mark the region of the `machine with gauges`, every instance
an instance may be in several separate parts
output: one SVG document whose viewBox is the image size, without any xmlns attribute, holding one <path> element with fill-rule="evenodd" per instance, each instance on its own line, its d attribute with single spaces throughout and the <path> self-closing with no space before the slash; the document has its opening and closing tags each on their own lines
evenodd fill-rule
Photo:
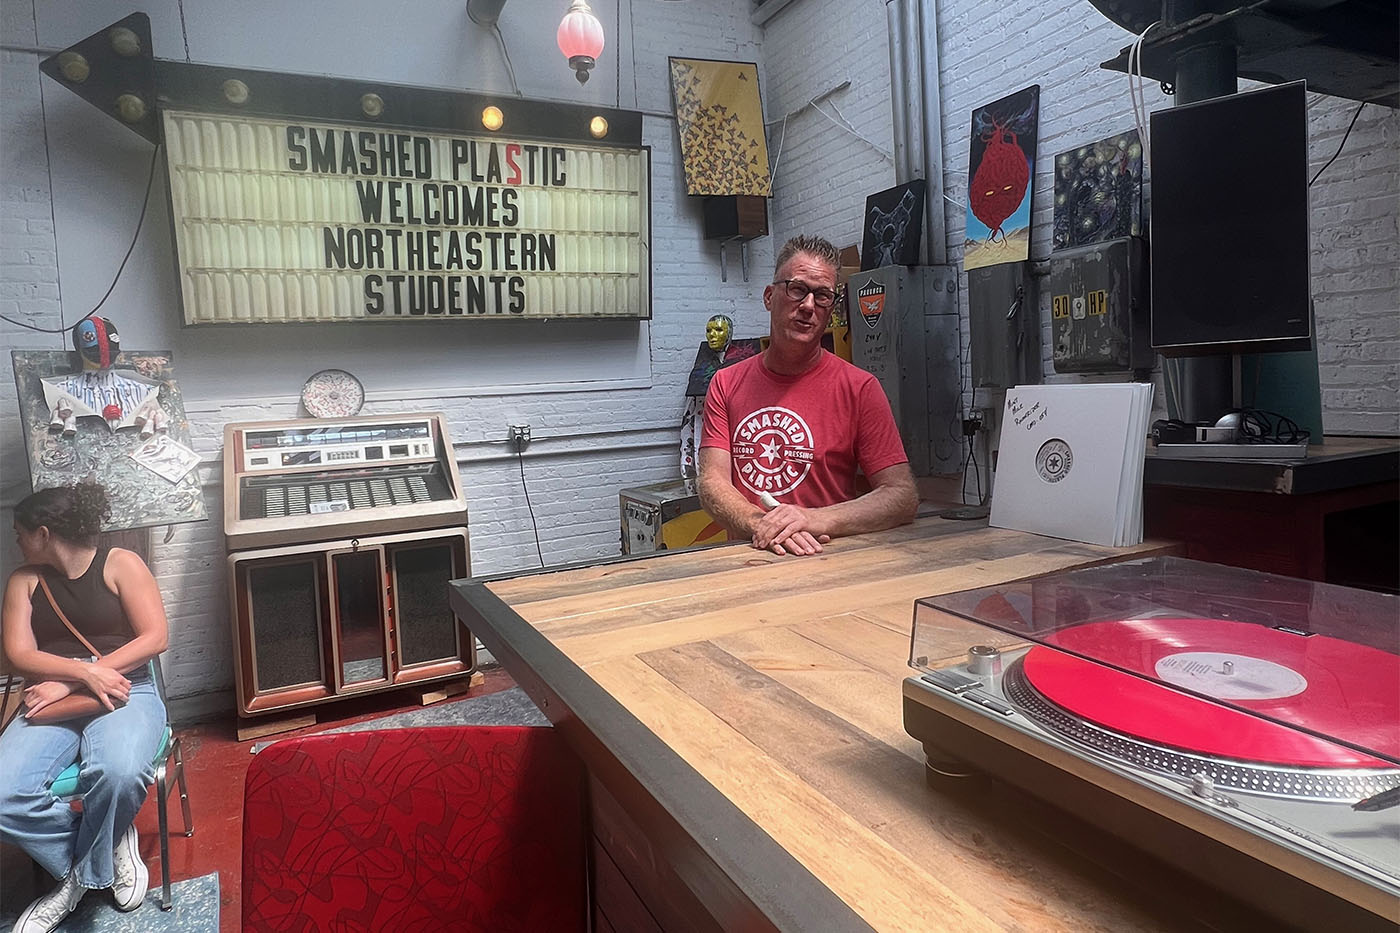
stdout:
<svg viewBox="0 0 1400 933">
<path fill-rule="evenodd" d="M 463 677 L 474 670 L 474 640 L 456 621 L 447 603 L 447 581 L 469 575 L 466 502 L 444 417 L 436 412 L 231 424 L 224 428 L 224 516 L 241 735 L 279 731 L 272 714 L 280 713 L 283 729 L 309 720 L 303 708 L 345 696 Z"/>
</svg>

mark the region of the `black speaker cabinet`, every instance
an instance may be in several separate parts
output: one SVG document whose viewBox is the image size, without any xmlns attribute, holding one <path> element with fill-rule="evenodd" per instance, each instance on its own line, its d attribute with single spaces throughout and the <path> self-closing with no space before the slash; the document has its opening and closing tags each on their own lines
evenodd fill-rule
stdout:
<svg viewBox="0 0 1400 933">
<path fill-rule="evenodd" d="M 706 196 L 703 203 L 704 235 L 705 239 L 733 239 L 748 240 L 767 235 L 769 231 L 765 197 L 760 196 L 730 195 L 726 196 Z"/>
<path fill-rule="evenodd" d="M 1305 83 L 1297 82 L 1157 110 L 1151 114 L 1151 346 L 1164 355 L 1308 350 L 1312 347 L 1313 327 L 1310 271 L 1308 121 Z"/>
<path fill-rule="evenodd" d="M 448 604 L 448 581 L 468 575 L 467 531 L 463 527 L 385 535 L 234 553 L 228 557 L 239 713 L 246 716 L 328 701 L 339 697 L 459 676 L 475 669 L 474 640 L 456 620 Z"/>
</svg>

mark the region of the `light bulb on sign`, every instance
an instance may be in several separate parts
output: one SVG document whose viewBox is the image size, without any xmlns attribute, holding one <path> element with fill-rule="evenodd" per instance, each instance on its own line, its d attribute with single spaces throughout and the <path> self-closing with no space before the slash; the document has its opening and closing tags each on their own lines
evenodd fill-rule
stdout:
<svg viewBox="0 0 1400 933">
<path fill-rule="evenodd" d="M 488 106 L 482 110 L 481 121 L 484 128 L 491 131 L 499 130 L 503 124 L 503 113 L 497 106 Z"/>
<path fill-rule="evenodd" d="M 575 71 L 577 79 L 581 84 L 587 82 L 589 75 L 604 47 L 603 27 L 586 0 L 572 0 L 569 7 L 558 28 L 556 36 L 559 48 Z"/>
<path fill-rule="evenodd" d="M 80 54 L 67 50 L 59 55 L 57 61 L 61 72 L 66 79 L 73 83 L 81 83 L 87 79 L 90 73 L 90 67 L 86 58 Z"/>
<path fill-rule="evenodd" d="M 140 38 L 134 31 L 126 27 L 119 26 L 109 31 L 108 37 L 112 47 L 119 55 L 130 58 L 139 55 L 142 50 Z"/>
<path fill-rule="evenodd" d="M 120 119 L 129 124 L 136 124 L 145 118 L 147 110 L 145 101 L 137 95 L 127 93 L 119 96 L 116 101 L 116 110 Z"/>
<path fill-rule="evenodd" d="M 596 115 L 590 120 L 589 127 L 590 134 L 595 138 L 601 139 L 607 134 L 609 127 L 607 120 L 600 115 Z"/>
<path fill-rule="evenodd" d="M 222 91 L 225 98 L 228 102 L 237 105 L 245 104 L 249 99 L 250 94 L 248 86 L 239 79 L 230 79 L 223 82 Z"/>
</svg>

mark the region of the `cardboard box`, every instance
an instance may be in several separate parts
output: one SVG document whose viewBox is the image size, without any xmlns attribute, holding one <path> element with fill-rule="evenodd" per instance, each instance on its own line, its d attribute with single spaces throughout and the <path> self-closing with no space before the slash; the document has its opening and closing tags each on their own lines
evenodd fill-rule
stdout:
<svg viewBox="0 0 1400 933">
<path fill-rule="evenodd" d="M 852 361 L 851 339 L 849 323 L 851 314 L 850 301 L 846 285 L 850 277 L 860 272 L 860 259 L 858 247 L 852 245 L 841 249 L 837 275 L 838 299 L 833 310 L 832 321 L 827 333 L 831 336 L 832 344 L 828 348 L 839 357 L 849 362 Z"/>
</svg>

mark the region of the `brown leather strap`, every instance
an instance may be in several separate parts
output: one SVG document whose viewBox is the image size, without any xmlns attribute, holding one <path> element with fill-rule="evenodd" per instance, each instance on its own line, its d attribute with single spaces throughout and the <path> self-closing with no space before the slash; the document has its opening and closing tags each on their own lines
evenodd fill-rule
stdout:
<svg viewBox="0 0 1400 933">
<path fill-rule="evenodd" d="M 41 572 L 38 576 L 38 583 L 48 600 L 51 607 L 59 619 L 92 655 L 98 658 L 103 656 L 77 629 L 69 620 L 57 604 L 46 581 Z"/>
</svg>

